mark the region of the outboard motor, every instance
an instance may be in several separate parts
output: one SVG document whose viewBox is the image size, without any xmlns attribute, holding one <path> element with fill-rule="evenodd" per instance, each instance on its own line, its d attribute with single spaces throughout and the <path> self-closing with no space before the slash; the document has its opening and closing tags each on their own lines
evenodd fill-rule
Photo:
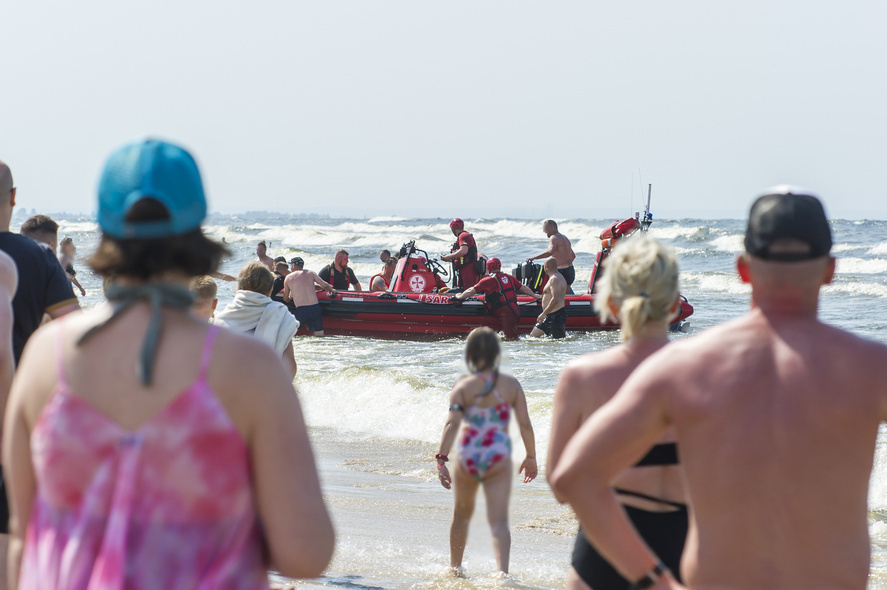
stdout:
<svg viewBox="0 0 887 590">
<path fill-rule="evenodd" d="M 547 276 L 544 272 L 542 265 L 539 265 L 532 262 L 519 263 L 513 272 L 512 275 L 535 292 L 540 294 L 547 281 Z"/>
</svg>

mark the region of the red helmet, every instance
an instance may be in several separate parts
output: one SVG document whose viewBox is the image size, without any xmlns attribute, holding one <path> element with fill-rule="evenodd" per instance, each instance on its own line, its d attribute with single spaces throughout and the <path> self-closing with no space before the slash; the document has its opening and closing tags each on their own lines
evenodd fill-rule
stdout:
<svg viewBox="0 0 887 590">
<path fill-rule="evenodd" d="M 452 230 L 460 230 L 464 228 L 464 223 L 462 219 L 458 218 L 454 218 L 449 224 L 449 225 Z"/>
<path fill-rule="evenodd" d="M 487 270 L 493 272 L 497 272 L 501 271 L 501 262 L 498 258 L 494 257 L 487 260 L 486 265 Z"/>
</svg>

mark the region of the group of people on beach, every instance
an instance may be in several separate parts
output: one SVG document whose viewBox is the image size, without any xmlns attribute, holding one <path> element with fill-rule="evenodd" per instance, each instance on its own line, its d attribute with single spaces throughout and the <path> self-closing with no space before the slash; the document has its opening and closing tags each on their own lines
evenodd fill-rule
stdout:
<svg viewBox="0 0 887 590">
<path fill-rule="evenodd" d="M 270 330 L 280 318 L 264 318 L 277 279 L 262 261 L 247 265 L 237 278 L 240 300 L 216 312 L 213 277 L 227 249 L 201 232 L 207 204 L 194 157 L 175 144 L 149 139 L 124 146 L 109 156 L 98 188 L 99 245 L 88 264 L 105 281 L 107 304 L 80 314 L 68 277 L 50 249 L 8 230 L 17 194 L 9 167 L 0 162 L 0 389 L 3 402 L 2 463 L 9 506 L 9 582 L 12 589 L 111 589 L 268 588 L 267 569 L 295 578 L 320 576 L 332 557 L 335 537 L 292 378 L 296 369 L 268 348 L 292 342 L 292 326 Z M 573 360 L 562 372 L 555 396 L 546 474 L 557 499 L 571 504 L 580 523 L 567 584 L 572 588 L 866 588 L 868 569 L 867 489 L 879 426 L 887 417 L 887 348 L 818 321 L 818 294 L 836 272 L 830 228 L 821 201 L 804 190 L 779 186 L 753 202 L 737 272 L 751 287 L 751 309 L 746 316 L 671 344 L 666 331 L 680 304 L 675 254 L 647 236 L 623 240 L 606 260 L 594 305 L 599 313 L 621 321 L 623 344 Z M 512 445 L 507 426 L 514 415 L 526 453 L 518 469 L 526 484 L 540 472 L 526 396 L 516 378 L 498 372 L 503 346 L 494 331 L 481 327 L 467 337 L 464 356 L 470 372 L 454 384 L 436 461 L 441 485 L 455 493 L 450 536 L 451 565 L 459 575 L 476 494 L 483 487 L 498 569 L 508 573 L 510 557 L 508 506 L 512 480 Z M 312 273 L 297 256 L 277 292 L 299 304 L 317 286 L 335 292 L 335 282 Z"/>
<path fill-rule="evenodd" d="M 830 228 L 821 201 L 807 191 L 782 185 L 753 201 L 737 270 L 741 281 L 751 286 L 751 309 L 746 316 L 669 345 L 666 330 L 680 303 L 675 255 L 650 238 L 633 238 L 619 245 L 605 263 L 603 280 L 594 304 L 600 313 L 618 316 L 625 341 L 618 347 L 578 358 L 564 369 L 556 388 L 547 471 L 556 498 L 571 505 L 581 526 L 574 548 L 567 586 L 574 589 L 711 588 L 866 588 L 870 555 L 867 516 L 867 491 L 879 427 L 887 418 L 887 348 L 823 323 L 817 318 L 820 289 L 832 281 L 835 271 Z M 494 469 L 472 470 L 474 430 L 474 415 L 504 401 L 488 397 L 497 382 L 471 347 L 471 336 L 465 354 L 470 366 L 479 366 L 477 377 L 456 382 L 438 461 L 443 487 L 452 486 L 447 464 L 451 424 L 462 420 L 468 433 L 452 482 L 480 480 L 489 496 L 500 494 L 493 507 L 507 501 L 507 489 L 498 489 Z M 464 546 L 463 524 L 473 504 L 473 488 L 457 486 L 451 538 L 451 565 L 459 571 Z M 509 553 L 495 522 L 493 539 L 500 571 L 507 572 Z M 529 463 L 534 456 L 532 430 L 524 438 Z M 506 452 L 493 463 L 511 466 Z"/>
</svg>

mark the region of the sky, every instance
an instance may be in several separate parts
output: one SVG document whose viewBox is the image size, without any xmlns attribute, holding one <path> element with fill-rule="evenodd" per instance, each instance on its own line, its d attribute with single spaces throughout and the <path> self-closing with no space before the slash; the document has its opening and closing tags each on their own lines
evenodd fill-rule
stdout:
<svg viewBox="0 0 887 590">
<path fill-rule="evenodd" d="M 831 218 L 887 218 L 887 34 L 887 3 L 881 1 L 753 0 L 731 3 L 691 0 L 614 2 L 497 0 L 433 2 L 357 0 L 232 2 L 225 0 L 4 0 L 0 5 L 0 159 L 10 164 L 18 189 L 18 206 L 43 212 L 93 212 L 102 163 L 117 146 L 143 137 L 160 137 L 190 148 L 201 166 L 211 211 L 226 213 L 261 210 L 352 217 L 374 216 L 602 218 L 640 210 L 641 193 L 653 184 L 653 213 L 660 218 L 744 218 L 755 195 L 779 182 L 800 185 L 821 195 Z"/>
</svg>

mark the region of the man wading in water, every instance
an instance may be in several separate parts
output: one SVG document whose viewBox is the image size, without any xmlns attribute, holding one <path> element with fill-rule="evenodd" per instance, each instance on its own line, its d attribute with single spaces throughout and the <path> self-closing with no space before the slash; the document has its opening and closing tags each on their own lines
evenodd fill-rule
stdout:
<svg viewBox="0 0 887 590">
<path fill-rule="evenodd" d="M 680 588 L 631 528 L 610 486 L 613 477 L 635 462 L 672 426 L 676 433 L 692 514 L 681 570 L 690 588 L 747 589 L 866 588 L 870 555 L 867 515 L 867 495 L 879 425 L 887 419 L 887 348 L 818 321 L 818 292 L 834 277 L 835 259 L 829 255 L 833 239 L 820 200 L 800 190 L 779 186 L 752 204 L 745 241 L 745 252 L 736 261 L 740 280 L 752 286 L 751 311 L 740 318 L 665 347 L 639 367 L 611 401 L 593 414 L 567 446 L 551 480 L 555 491 L 572 504 L 587 537 L 627 580 L 635 581 L 635 588 Z"/>
</svg>

